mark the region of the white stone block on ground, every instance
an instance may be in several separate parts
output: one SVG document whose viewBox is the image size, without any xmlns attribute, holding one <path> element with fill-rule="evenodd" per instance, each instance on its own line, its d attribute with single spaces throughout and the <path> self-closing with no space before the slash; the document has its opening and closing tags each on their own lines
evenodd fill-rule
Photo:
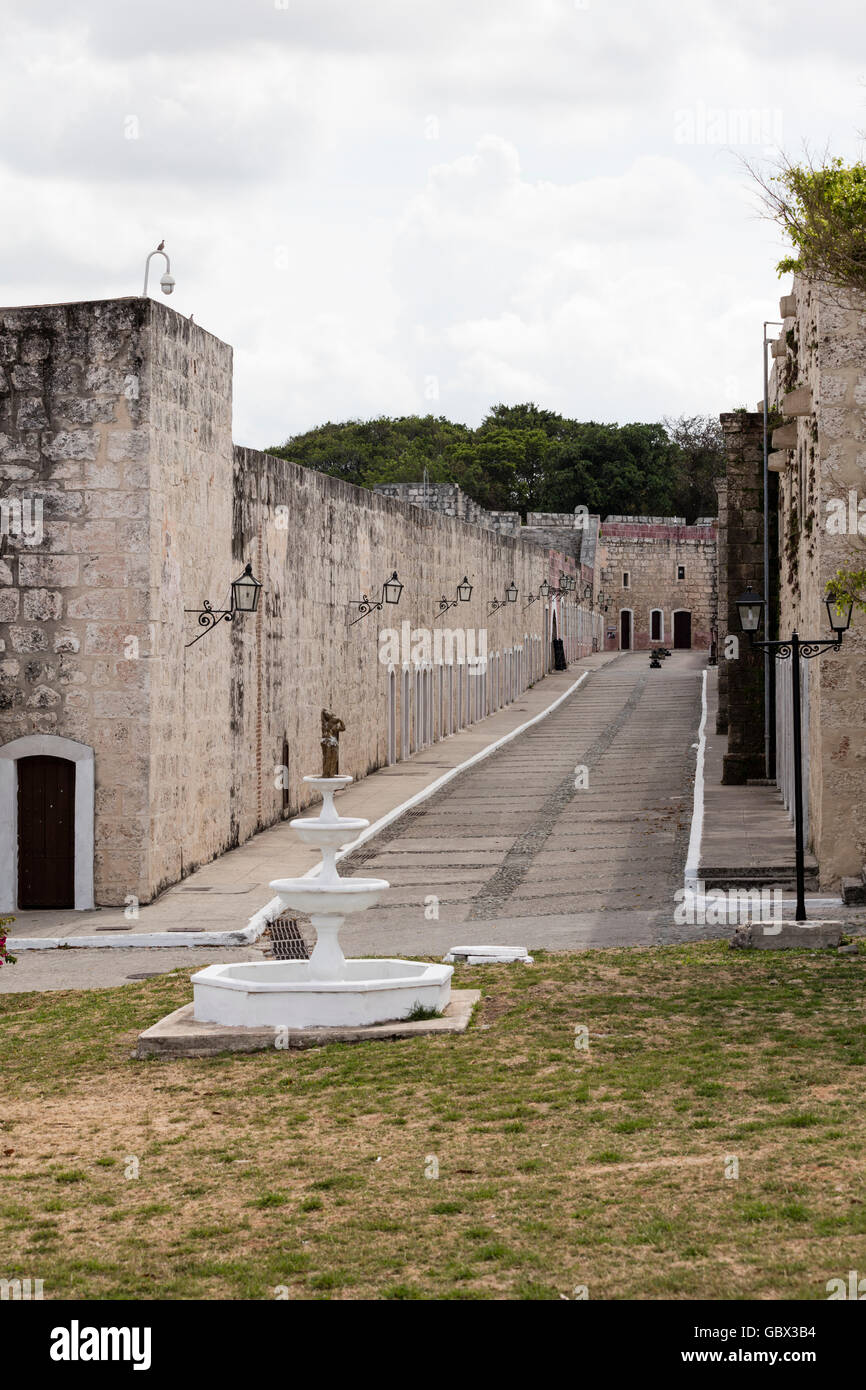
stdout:
<svg viewBox="0 0 866 1390">
<path fill-rule="evenodd" d="M 457 962 L 468 964 L 512 963 L 516 961 L 521 961 L 526 964 L 533 964 L 534 960 L 523 946 L 512 947 L 497 945 L 470 945 L 453 947 L 442 959 L 447 963 Z"/>
</svg>

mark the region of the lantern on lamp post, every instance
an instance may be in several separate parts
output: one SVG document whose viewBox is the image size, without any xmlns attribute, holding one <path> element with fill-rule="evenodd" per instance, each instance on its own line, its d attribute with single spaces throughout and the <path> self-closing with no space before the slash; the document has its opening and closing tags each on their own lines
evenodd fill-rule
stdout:
<svg viewBox="0 0 866 1390">
<path fill-rule="evenodd" d="M 844 633 L 850 626 L 853 603 L 827 598 L 826 605 L 833 637 L 829 639 L 803 640 L 795 629 L 788 640 L 759 640 L 754 636 L 760 627 L 766 605 L 762 596 L 750 586 L 736 601 L 741 630 L 749 636 L 750 644 L 782 659 L 792 659 L 792 732 L 794 784 L 796 893 L 796 922 L 806 922 L 805 893 L 803 784 L 802 769 L 802 727 L 800 675 L 802 659 L 810 659 L 828 650 L 840 650 Z"/>
</svg>

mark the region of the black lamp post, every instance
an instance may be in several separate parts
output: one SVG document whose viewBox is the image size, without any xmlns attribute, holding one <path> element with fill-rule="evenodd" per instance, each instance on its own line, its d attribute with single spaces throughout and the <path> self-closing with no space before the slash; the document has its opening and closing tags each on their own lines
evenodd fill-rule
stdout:
<svg viewBox="0 0 866 1390">
<path fill-rule="evenodd" d="M 365 593 L 359 601 L 350 601 L 349 606 L 359 608 L 358 616 L 351 621 L 349 625 L 353 625 L 373 611 L 380 611 L 385 603 L 392 604 L 399 603 L 404 585 L 399 581 L 396 569 L 390 578 L 383 584 L 382 595 L 377 599 L 371 599 Z"/>
<path fill-rule="evenodd" d="M 839 604 L 832 598 L 826 600 L 829 622 L 835 637 L 831 639 L 803 640 L 795 629 L 789 639 L 772 641 L 756 639 L 755 634 L 758 630 L 766 604 L 763 598 L 750 587 L 736 602 L 742 630 L 748 634 L 752 645 L 783 659 L 792 658 L 793 749 L 794 775 L 796 889 L 796 922 L 806 921 L 804 881 L 804 829 L 802 771 L 802 738 L 800 672 L 801 658 L 809 659 L 829 649 L 839 651 L 843 635 L 850 625 L 853 603 Z"/>
<path fill-rule="evenodd" d="M 193 645 L 222 621 L 232 621 L 236 613 L 255 613 L 257 609 L 262 585 L 252 574 L 251 564 L 247 563 L 243 572 L 231 585 L 231 607 L 226 610 L 215 610 L 209 600 L 204 599 L 202 609 L 185 609 L 184 612 L 198 613 L 198 624 L 205 629 L 189 642 L 186 647 Z"/>
</svg>

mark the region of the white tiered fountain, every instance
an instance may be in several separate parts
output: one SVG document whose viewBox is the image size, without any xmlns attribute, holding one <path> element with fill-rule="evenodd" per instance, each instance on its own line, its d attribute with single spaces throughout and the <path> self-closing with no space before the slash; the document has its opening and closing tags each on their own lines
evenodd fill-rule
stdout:
<svg viewBox="0 0 866 1390">
<path fill-rule="evenodd" d="M 333 803 L 333 794 L 353 781 L 350 776 L 307 777 L 303 779 L 321 792 L 324 802 L 319 817 L 293 819 L 290 824 L 304 843 L 318 846 L 323 858 L 318 877 L 276 880 L 270 884 L 283 907 L 309 914 L 318 937 L 310 960 L 210 965 L 192 977 L 195 1020 L 238 1026 L 298 1029 L 322 1027 L 354 1027 L 404 1019 L 416 1009 L 443 1011 L 449 1002 L 452 966 L 391 959 L 345 959 L 338 937 L 346 916 L 372 908 L 390 886 L 384 879 L 340 878 L 335 863 L 336 851 L 353 841 L 370 824 L 366 819 L 340 817 Z"/>
</svg>

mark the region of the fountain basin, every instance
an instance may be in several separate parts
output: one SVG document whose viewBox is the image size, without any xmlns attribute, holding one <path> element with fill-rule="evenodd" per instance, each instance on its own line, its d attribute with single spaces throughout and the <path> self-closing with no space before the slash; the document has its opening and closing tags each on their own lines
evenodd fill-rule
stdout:
<svg viewBox="0 0 866 1390">
<path fill-rule="evenodd" d="M 340 979 L 316 979 L 313 961 L 275 961 L 211 965 L 192 976 L 195 1020 L 245 1027 L 266 1027 L 298 1029 L 332 1026 L 354 1027 L 405 1019 L 417 1004 L 426 1009 L 445 1010 L 450 999 L 451 966 L 393 959 L 346 959 Z"/>
<path fill-rule="evenodd" d="M 366 910 L 377 903 L 389 886 L 388 881 L 377 879 L 343 879 L 338 877 L 326 878 L 324 874 L 318 878 L 274 880 L 269 886 L 280 899 L 284 910 L 289 907 L 306 914 L 332 917 L 341 919 L 350 914 Z"/>
<path fill-rule="evenodd" d="M 289 825 L 305 844 L 311 844 L 321 848 L 325 847 L 339 849 L 355 840 L 370 824 L 369 820 L 358 818 L 350 818 L 342 817 L 333 822 L 324 822 L 318 818 L 305 817 L 292 820 Z"/>
</svg>

